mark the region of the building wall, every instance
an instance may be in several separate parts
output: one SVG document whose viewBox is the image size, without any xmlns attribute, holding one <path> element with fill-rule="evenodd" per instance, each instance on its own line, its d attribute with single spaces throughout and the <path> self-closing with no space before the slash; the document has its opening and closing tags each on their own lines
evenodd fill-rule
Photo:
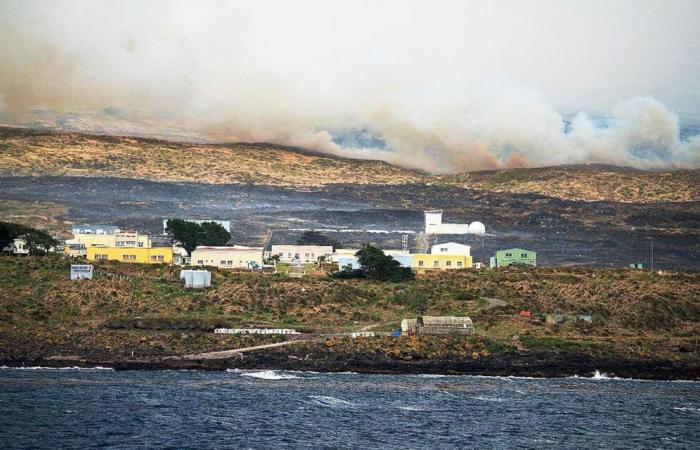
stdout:
<svg viewBox="0 0 700 450">
<path fill-rule="evenodd" d="M 154 264 L 172 264 L 173 258 L 173 253 L 171 248 L 161 247 L 154 248 L 126 247 L 88 247 L 86 250 L 88 260 L 92 261 L 107 260 L 111 260 L 131 263 Z"/>
<path fill-rule="evenodd" d="M 263 264 L 263 247 L 257 247 L 243 248 L 239 247 L 198 247 L 192 252 L 191 259 L 191 264 L 199 266 L 210 266 L 222 268 L 239 268 L 246 269 L 261 268 Z"/>
<path fill-rule="evenodd" d="M 272 245 L 271 250 L 271 256 L 279 255 L 279 262 L 297 262 L 306 263 L 317 262 L 320 256 L 325 256 L 330 262 L 333 252 L 333 248 L 329 246 L 297 245 Z"/>
<path fill-rule="evenodd" d="M 417 270 L 432 270 L 436 269 L 443 270 L 452 270 L 468 268 L 472 267 L 472 256 L 450 255 L 416 254 L 412 254 L 412 267 Z"/>
<path fill-rule="evenodd" d="M 497 267 L 503 267 L 515 264 L 526 264 L 536 266 L 536 252 L 517 248 L 503 250 L 496 252 L 495 265 Z"/>
<path fill-rule="evenodd" d="M 113 247 L 121 246 L 132 247 L 151 247 L 151 242 L 150 237 L 146 234 L 142 234 L 134 232 L 120 231 L 113 234 L 97 234 L 87 233 L 89 234 L 80 233 L 74 234 L 73 239 L 67 240 L 65 245 L 79 244 L 88 247 L 94 246 Z"/>
<path fill-rule="evenodd" d="M 470 256 L 470 251 L 471 247 L 468 245 L 452 242 L 447 243 L 431 245 L 431 254 L 438 255 L 449 255 Z"/>
</svg>

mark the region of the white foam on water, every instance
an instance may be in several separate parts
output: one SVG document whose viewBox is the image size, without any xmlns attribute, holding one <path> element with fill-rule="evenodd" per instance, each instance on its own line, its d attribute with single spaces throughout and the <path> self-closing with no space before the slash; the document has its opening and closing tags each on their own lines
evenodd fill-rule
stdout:
<svg viewBox="0 0 700 450">
<path fill-rule="evenodd" d="M 265 370 L 263 371 L 245 372 L 241 372 L 241 376 L 245 376 L 259 379 L 270 380 L 295 379 L 297 379 L 301 377 L 295 375 L 283 373 L 271 370 Z"/>
<path fill-rule="evenodd" d="M 356 406 L 354 403 L 334 397 L 328 396 L 309 396 L 313 403 L 320 406 L 335 408 L 346 407 L 352 407 Z"/>
<path fill-rule="evenodd" d="M 498 397 L 481 396 L 477 396 L 472 398 L 482 401 L 491 402 L 502 402 L 506 401 L 505 399 Z"/>
<path fill-rule="evenodd" d="M 673 407 L 674 410 L 685 411 L 696 412 L 700 412 L 700 408 L 694 407 Z"/>
<path fill-rule="evenodd" d="M 418 407 L 414 406 L 400 406 L 397 408 L 402 410 L 409 411 L 425 411 L 425 409 L 423 408 Z"/>
</svg>

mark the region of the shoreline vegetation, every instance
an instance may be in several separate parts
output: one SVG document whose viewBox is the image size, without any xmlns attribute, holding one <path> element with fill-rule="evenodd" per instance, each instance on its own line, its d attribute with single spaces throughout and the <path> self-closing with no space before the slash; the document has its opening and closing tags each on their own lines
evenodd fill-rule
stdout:
<svg viewBox="0 0 700 450">
<path fill-rule="evenodd" d="M 178 279 L 179 268 L 110 262 L 95 264 L 100 270 L 93 280 L 69 281 L 70 261 L 58 256 L 37 257 L 0 257 L 0 366 L 111 367 L 117 370 L 180 369 L 211 370 L 244 369 L 374 373 L 447 374 L 544 377 L 591 376 L 597 371 L 612 377 L 667 380 L 700 378 L 700 274 L 692 272 L 651 273 L 637 270 L 546 267 L 419 273 L 415 280 L 400 283 L 333 279 L 323 269 L 296 280 L 278 275 L 212 269 L 212 289 L 185 290 Z M 402 336 L 348 337 L 351 331 L 389 332 L 398 328 L 401 319 L 421 315 L 462 315 L 472 317 L 476 331 L 473 336 Z M 294 328 L 302 334 L 295 336 L 213 334 L 214 327 Z M 183 355 L 239 349 L 283 342 L 288 339 L 297 339 L 288 345 L 236 353 L 233 357 L 217 359 L 185 359 Z"/>
</svg>

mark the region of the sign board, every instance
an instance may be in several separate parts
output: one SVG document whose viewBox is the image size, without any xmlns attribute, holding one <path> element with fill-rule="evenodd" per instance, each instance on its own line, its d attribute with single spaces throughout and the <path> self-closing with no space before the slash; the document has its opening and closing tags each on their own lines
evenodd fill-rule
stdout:
<svg viewBox="0 0 700 450">
<path fill-rule="evenodd" d="M 93 279 L 93 265 L 83 265 L 71 264 L 71 273 L 70 278 L 71 280 L 86 279 Z"/>
</svg>

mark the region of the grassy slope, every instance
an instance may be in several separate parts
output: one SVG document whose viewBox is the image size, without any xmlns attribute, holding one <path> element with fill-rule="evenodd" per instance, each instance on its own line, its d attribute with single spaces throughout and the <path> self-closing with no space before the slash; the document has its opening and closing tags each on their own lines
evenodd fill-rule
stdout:
<svg viewBox="0 0 700 450">
<path fill-rule="evenodd" d="M 219 145 L 190 144 L 126 137 L 92 136 L 70 133 L 65 134 L 0 128 L 0 176 L 32 176 L 45 175 L 125 177 L 159 181 L 187 181 L 218 184 L 243 183 L 303 188 L 335 183 L 364 184 L 394 184 L 417 183 L 449 184 L 483 190 L 518 193 L 535 193 L 559 198 L 590 201 L 604 200 L 630 202 L 691 201 L 700 199 L 700 170 L 653 173 L 601 166 L 556 167 L 539 169 L 515 169 L 500 171 L 474 172 L 442 176 L 429 176 L 376 161 L 343 159 L 295 149 L 265 144 L 241 144 Z"/>
<path fill-rule="evenodd" d="M 128 355 L 133 349 L 139 355 L 159 355 L 221 349 L 271 341 L 277 338 L 222 336 L 185 330 L 189 327 L 214 326 L 274 326 L 333 331 L 371 326 L 377 331 L 397 328 L 402 317 L 414 317 L 420 313 L 470 315 L 474 320 L 481 344 L 475 347 L 473 339 L 456 338 L 390 341 L 385 339 L 359 345 L 382 345 L 389 356 L 437 357 L 451 352 L 492 351 L 508 347 L 557 350 L 580 349 L 585 351 L 698 359 L 698 338 L 700 331 L 700 275 L 683 273 L 653 276 L 645 272 L 618 270 L 585 270 L 551 269 L 468 271 L 429 274 L 405 285 L 356 281 L 334 281 L 324 277 L 307 277 L 301 280 L 260 274 L 213 271 L 214 288 L 204 291 L 185 291 L 177 280 L 178 268 L 107 263 L 100 268 L 127 278 L 99 276 L 90 281 L 72 282 L 67 279 L 69 262 L 56 257 L 15 259 L 4 257 L 0 259 L 0 359 L 32 355 L 78 354 L 84 357 L 101 350 L 116 357 Z M 594 314 L 595 324 L 567 322 L 554 328 L 536 319 L 519 319 L 516 313 L 523 308 L 538 313 Z M 510 303 L 506 308 L 488 309 L 485 297 L 495 297 Z"/>
</svg>

